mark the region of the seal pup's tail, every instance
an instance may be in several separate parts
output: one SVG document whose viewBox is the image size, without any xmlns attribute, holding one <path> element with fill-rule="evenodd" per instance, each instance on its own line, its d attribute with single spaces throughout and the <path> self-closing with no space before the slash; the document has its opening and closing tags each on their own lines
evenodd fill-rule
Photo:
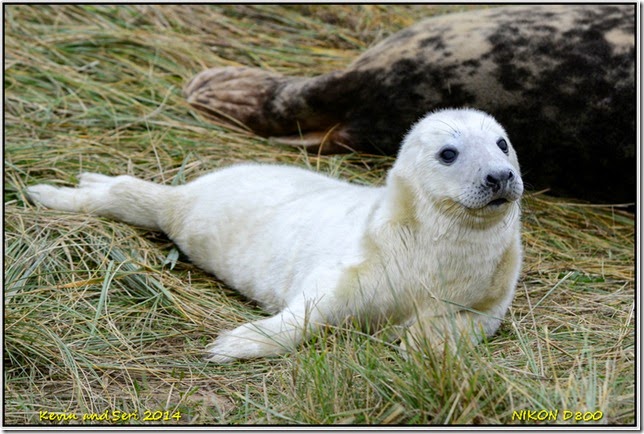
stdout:
<svg viewBox="0 0 644 434">
<path fill-rule="evenodd" d="M 26 194 L 32 202 L 41 204 L 49 208 L 71 212 L 88 213 L 108 217 L 131 224 L 155 230 L 161 230 L 160 221 L 163 203 L 170 187 L 157 184 L 125 175 L 113 177 L 95 173 L 82 173 L 80 177 L 79 188 L 59 187 L 41 184 L 26 188 Z"/>
</svg>

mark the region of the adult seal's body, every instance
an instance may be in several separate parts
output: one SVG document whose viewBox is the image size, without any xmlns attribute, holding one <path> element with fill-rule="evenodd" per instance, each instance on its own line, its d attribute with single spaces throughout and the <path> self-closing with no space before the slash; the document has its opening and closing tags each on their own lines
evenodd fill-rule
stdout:
<svg viewBox="0 0 644 434">
<path fill-rule="evenodd" d="M 260 135 L 277 137 L 283 142 L 316 148 L 323 142 L 323 151 L 333 152 L 345 149 L 394 153 L 407 129 L 427 111 L 450 106 L 469 106 L 492 113 L 517 141 L 517 150 L 521 154 L 526 181 L 534 188 L 551 188 L 553 193 L 604 202 L 635 202 L 635 156 L 634 5 L 594 5 L 532 5 L 491 8 L 433 17 L 397 33 L 365 52 L 344 70 L 309 78 L 284 76 L 259 69 L 245 68 L 218 68 L 207 70 L 194 77 L 185 90 L 188 102 L 209 115 L 237 120 Z"/>
<path fill-rule="evenodd" d="M 432 114 L 419 122 L 408 134 L 384 187 L 359 186 L 290 166 L 240 165 L 220 170 L 182 186 L 164 186 L 126 176 L 83 175 L 79 188 L 57 188 L 47 185 L 32 186 L 26 191 L 32 200 L 60 210 L 95 213 L 166 232 L 195 264 L 214 274 L 245 295 L 259 302 L 272 316 L 221 334 L 208 349 L 211 360 L 221 362 L 288 352 L 314 330 L 326 324 L 340 324 L 352 317 L 373 329 L 385 323 L 411 324 L 405 343 L 414 347 L 425 338 L 432 346 L 464 336 L 473 340 L 495 332 L 513 297 L 521 261 L 519 200 L 524 190 L 516 155 L 503 128 L 491 117 L 475 110 L 448 110 Z"/>
</svg>

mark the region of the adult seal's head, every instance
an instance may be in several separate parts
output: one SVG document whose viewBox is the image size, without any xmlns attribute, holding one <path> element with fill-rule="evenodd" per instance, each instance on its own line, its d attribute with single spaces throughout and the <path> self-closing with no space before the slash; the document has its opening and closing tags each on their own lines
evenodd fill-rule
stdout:
<svg viewBox="0 0 644 434">
<path fill-rule="evenodd" d="M 478 110 L 454 110 L 450 109 L 436 112 L 424 118 L 413 127 L 404 141 L 390 177 L 404 179 L 415 191 L 419 201 L 445 212 L 481 217 L 506 214 L 512 207 L 517 206 L 523 192 L 523 184 L 517 157 L 506 132 L 492 117 Z"/>
</svg>

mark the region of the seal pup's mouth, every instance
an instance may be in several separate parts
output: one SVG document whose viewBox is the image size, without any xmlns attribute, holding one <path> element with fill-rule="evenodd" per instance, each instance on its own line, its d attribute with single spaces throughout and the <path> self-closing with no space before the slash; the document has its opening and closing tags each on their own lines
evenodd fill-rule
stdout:
<svg viewBox="0 0 644 434">
<path fill-rule="evenodd" d="M 510 202 L 505 198 L 498 198 L 489 202 L 486 206 L 496 207 L 504 204 Z"/>
</svg>

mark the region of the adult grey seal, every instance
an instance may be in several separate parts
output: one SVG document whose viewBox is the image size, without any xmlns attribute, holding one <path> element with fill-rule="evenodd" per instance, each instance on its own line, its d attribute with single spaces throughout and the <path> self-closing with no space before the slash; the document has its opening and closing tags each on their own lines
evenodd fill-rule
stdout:
<svg viewBox="0 0 644 434">
<path fill-rule="evenodd" d="M 327 324 L 339 325 L 352 318 L 373 330 L 386 323 L 409 325 L 409 335 L 403 342 L 407 350 L 425 341 L 432 347 L 463 338 L 477 340 L 496 331 L 512 299 L 519 274 L 521 259 L 519 199 L 524 191 L 517 158 L 505 130 L 491 117 L 476 110 L 446 110 L 428 115 L 410 130 L 383 187 L 355 185 L 295 167 L 272 165 L 238 165 L 219 170 L 181 186 L 165 186 L 127 176 L 82 175 L 79 188 L 58 188 L 48 185 L 35 185 L 26 190 L 31 200 L 56 209 L 77 212 L 89 212 L 165 232 L 195 264 L 214 274 L 248 297 L 259 302 L 272 316 L 221 333 L 208 349 L 211 360 L 222 363 L 240 359 L 268 356 L 290 351 L 315 330 Z"/>
<path fill-rule="evenodd" d="M 365 52 L 344 70 L 309 78 L 285 76 L 254 68 L 215 68 L 200 73 L 187 84 L 185 91 L 188 102 L 208 115 L 236 120 L 260 135 L 276 137 L 284 143 L 301 144 L 314 149 L 322 144 L 324 153 L 347 149 L 394 154 L 410 126 L 427 111 L 445 107 L 474 107 L 493 114 L 516 141 L 515 146 L 522 157 L 525 182 L 534 189 L 550 188 L 552 193 L 602 202 L 635 202 L 635 154 L 635 5 L 569 4 L 565 5 L 528 5 L 496 7 L 432 17 L 389 37 Z"/>
</svg>

